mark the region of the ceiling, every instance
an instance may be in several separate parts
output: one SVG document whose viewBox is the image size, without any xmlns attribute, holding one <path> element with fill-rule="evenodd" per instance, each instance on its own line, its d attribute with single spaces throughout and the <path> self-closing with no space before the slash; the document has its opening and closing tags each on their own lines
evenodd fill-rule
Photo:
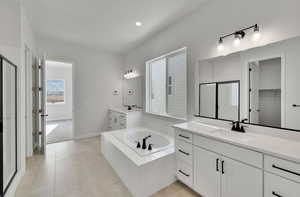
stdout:
<svg viewBox="0 0 300 197">
<path fill-rule="evenodd" d="M 123 53 L 137 46 L 155 33 L 196 9 L 200 8 L 207 0 L 37 0 L 25 0 L 25 6 L 30 22 L 37 37 L 55 39 L 78 44 L 78 45 L 91 47 L 112 52 Z M 136 21 L 141 21 L 144 25 L 138 28 L 135 24 Z"/>
</svg>

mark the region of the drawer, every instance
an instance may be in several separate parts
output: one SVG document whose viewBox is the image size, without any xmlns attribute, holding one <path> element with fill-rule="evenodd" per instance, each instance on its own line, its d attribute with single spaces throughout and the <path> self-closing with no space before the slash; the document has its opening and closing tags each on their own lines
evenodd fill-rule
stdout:
<svg viewBox="0 0 300 197">
<path fill-rule="evenodd" d="M 197 146 L 201 147 L 228 157 L 257 167 L 259 168 L 263 168 L 263 154 L 253 151 L 236 146 L 226 143 L 204 137 L 198 135 L 194 135 L 194 137 L 193 144 Z"/>
<path fill-rule="evenodd" d="M 193 134 L 192 133 L 181 130 L 176 130 L 176 138 L 180 140 L 182 140 L 189 143 L 192 143 Z"/>
<path fill-rule="evenodd" d="M 191 187 L 193 186 L 193 173 L 192 166 L 184 162 L 178 161 L 177 162 L 177 170 L 176 174 L 178 179 L 185 184 Z"/>
<path fill-rule="evenodd" d="M 297 183 L 275 175 L 265 172 L 264 177 L 265 182 L 264 183 L 264 197 L 299 197 L 300 195 L 300 184 Z"/>
<path fill-rule="evenodd" d="M 300 164 L 292 162 L 274 157 L 265 155 L 264 160 L 264 168 L 265 170 L 279 175 L 284 177 L 295 181 L 300 183 Z"/>
<path fill-rule="evenodd" d="M 192 161 L 193 155 L 193 151 L 192 144 L 190 144 L 184 141 L 178 140 L 176 142 L 176 156 L 178 160 L 182 160 L 190 164 L 191 166 L 193 163 L 193 159 Z"/>
</svg>

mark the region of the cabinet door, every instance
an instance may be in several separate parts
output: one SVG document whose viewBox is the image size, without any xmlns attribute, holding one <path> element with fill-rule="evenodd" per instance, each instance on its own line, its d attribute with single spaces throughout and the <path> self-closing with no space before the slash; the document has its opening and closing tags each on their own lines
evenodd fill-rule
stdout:
<svg viewBox="0 0 300 197">
<path fill-rule="evenodd" d="M 194 146 L 194 190 L 196 191 L 204 197 L 220 197 L 220 182 L 221 184 L 220 164 L 219 166 L 221 160 L 219 155 L 214 153 Z"/>
<path fill-rule="evenodd" d="M 222 171 L 222 182 L 221 187 L 222 197 L 263 197 L 263 174 L 262 170 L 242 163 L 233 160 L 223 156 L 221 165 Z"/>
</svg>

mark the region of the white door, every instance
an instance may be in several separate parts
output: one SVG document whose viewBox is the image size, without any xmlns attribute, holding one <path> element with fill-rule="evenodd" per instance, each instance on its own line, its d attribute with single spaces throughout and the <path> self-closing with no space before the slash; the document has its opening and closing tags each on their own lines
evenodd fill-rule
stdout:
<svg viewBox="0 0 300 197">
<path fill-rule="evenodd" d="M 300 93 L 299 89 L 300 79 L 299 72 L 300 74 L 300 67 L 298 62 L 293 62 L 293 60 L 297 60 L 299 57 L 299 50 L 289 51 L 289 55 L 286 61 L 286 77 L 286 89 L 286 115 L 285 120 L 286 118 L 286 123 L 285 127 L 293 129 L 300 129 L 300 123 L 299 119 L 300 115 Z"/>
<path fill-rule="evenodd" d="M 259 111 L 260 113 L 259 104 L 259 90 L 260 78 L 259 74 L 260 72 L 259 63 L 257 62 L 253 62 L 249 63 L 249 73 L 250 83 L 249 87 L 250 111 L 250 122 L 252 123 L 259 124 Z"/>
<path fill-rule="evenodd" d="M 222 160 L 223 163 L 222 168 L 222 186 L 221 190 L 222 194 L 222 197 L 263 197 L 263 173 L 261 169 L 258 169 L 225 157 L 223 157 Z"/>
<path fill-rule="evenodd" d="M 196 191 L 204 197 L 221 197 L 220 193 L 221 175 L 221 166 L 220 164 L 221 160 L 219 155 L 209 151 L 200 148 L 194 147 L 194 190 Z"/>
<path fill-rule="evenodd" d="M 37 153 L 45 153 L 46 149 L 45 150 L 46 144 L 46 120 L 47 116 L 46 111 L 46 89 L 45 68 L 45 58 L 42 58 L 40 61 L 36 60 L 36 62 L 33 67 L 33 71 L 34 75 L 33 80 L 33 130 L 33 144 L 34 152 Z"/>
</svg>

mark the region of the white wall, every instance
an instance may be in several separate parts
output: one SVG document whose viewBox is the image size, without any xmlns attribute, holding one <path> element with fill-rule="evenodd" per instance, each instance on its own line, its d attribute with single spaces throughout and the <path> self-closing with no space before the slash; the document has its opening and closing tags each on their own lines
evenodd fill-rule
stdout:
<svg viewBox="0 0 300 197">
<path fill-rule="evenodd" d="M 300 28 L 298 24 L 298 19 L 300 16 L 298 9 L 300 5 L 300 1 L 294 0 L 279 1 L 269 0 L 253 0 L 249 1 L 231 0 L 224 1 L 212 0 L 207 3 L 200 9 L 194 13 L 180 20 L 175 24 L 170 26 L 154 36 L 133 50 L 128 53 L 126 57 L 125 66 L 133 67 L 141 73 L 145 73 L 145 61 L 165 53 L 182 47 L 187 45 L 188 61 L 188 112 L 190 119 L 195 114 L 194 105 L 195 101 L 194 94 L 195 87 L 194 82 L 194 67 L 198 60 L 206 58 L 213 57 L 273 42 L 289 38 L 300 35 Z M 226 40 L 224 44 L 226 48 L 222 53 L 218 52 L 216 47 L 219 36 L 232 32 L 240 28 L 255 24 L 256 22 L 261 26 L 262 37 L 260 41 L 255 43 L 248 37 L 244 39 L 240 47 L 233 47 L 230 39 L 230 43 Z M 161 118 L 151 116 L 150 118 L 154 121 Z"/>
<path fill-rule="evenodd" d="M 54 104 L 47 104 L 46 109 L 47 109 L 47 113 L 48 115 L 47 120 L 51 121 L 56 120 L 63 120 L 72 119 L 73 96 L 72 79 L 72 65 L 73 64 L 50 61 L 46 61 L 46 80 L 64 80 L 65 84 L 65 101 L 64 103 Z"/>
<path fill-rule="evenodd" d="M 18 108 L 18 128 L 17 132 L 18 158 L 17 157 L 18 165 L 18 173 L 6 195 L 6 197 L 10 197 L 13 196 L 17 185 L 25 170 L 26 133 L 25 122 L 25 81 L 24 54 L 24 48 L 25 44 L 30 47 L 34 51 L 36 47 L 33 33 L 29 24 L 26 17 L 26 14 L 19 0 L 2 0 L 0 3 L 0 24 L 1 28 L 0 35 L 0 53 L 17 65 L 18 81 L 18 96 L 17 100 Z"/>
<path fill-rule="evenodd" d="M 122 102 L 122 93 L 121 95 L 123 72 L 123 60 L 121 56 L 94 50 L 66 43 L 49 39 L 44 39 L 40 38 L 38 43 L 42 52 L 46 54 L 47 59 L 55 61 L 68 62 L 73 64 L 73 103 L 74 137 L 77 138 L 97 135 L 107 127 L 106 119 L 107 111 L 110 106 L 121 106 Z M 119 95 L 113 95 L 113 90 L 119 90 Z"/>
</svg>

